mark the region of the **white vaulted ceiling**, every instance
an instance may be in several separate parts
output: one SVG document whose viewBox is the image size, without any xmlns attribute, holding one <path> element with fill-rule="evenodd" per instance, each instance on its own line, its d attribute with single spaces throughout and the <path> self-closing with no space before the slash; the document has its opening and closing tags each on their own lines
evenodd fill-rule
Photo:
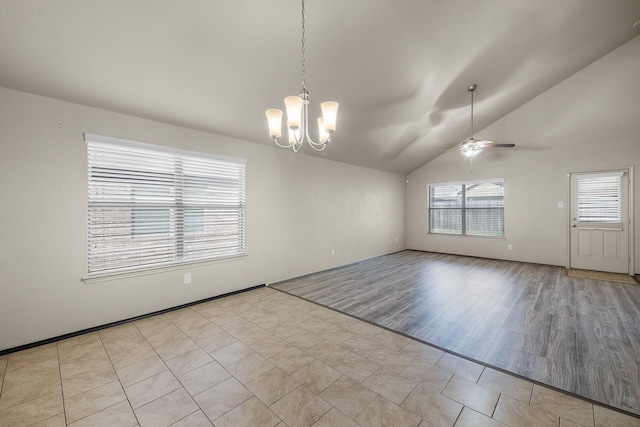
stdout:
<svg viewBox="0 0 640 427">
<path fill-rule="evenodd" d="M 469 84 L 478 83 L 475 99 L 476 131 L 484 128 L 639 34 L 640 29 L 631 27 L 640 17 L 639 0 L 306 0 L 306 77 L 312 117 L 319 115 L 319 102 L 331 100 L 339 101 L 338 127 L 330 147 L 322 153 L 308 153 L 347 163 L 406 174 L 442 154 L 441 146 L 451 146 L 469 136 Z M 300 91 L 300 0 L 1 0 L 0 5 L 0 86 L 229 136 L 270 146 L 264 111 L 268 108 L 283 108 L 282 98 Z"/>
</svg>

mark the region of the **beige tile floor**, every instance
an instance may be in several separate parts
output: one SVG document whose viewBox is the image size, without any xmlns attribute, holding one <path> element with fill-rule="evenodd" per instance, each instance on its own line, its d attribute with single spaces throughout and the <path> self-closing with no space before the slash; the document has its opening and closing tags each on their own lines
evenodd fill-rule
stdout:
<svg viewBox="0 0 640 427">
<path fill-rule="evenodd" d="M 312 426 L 316 427 L 337 426 L 459 426 L 522 426 L 591 427 L 640 426 L 640 420 L 483 366 L 350 317 L 269 288 L 260 288 L 176 311 L 0 357 L 0 426 L 241 426 Z"/>
</svg>

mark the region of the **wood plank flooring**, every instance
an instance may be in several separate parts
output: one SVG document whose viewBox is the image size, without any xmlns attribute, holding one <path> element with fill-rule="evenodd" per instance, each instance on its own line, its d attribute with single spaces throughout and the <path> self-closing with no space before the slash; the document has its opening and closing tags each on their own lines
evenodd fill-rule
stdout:
<svg viewBox="0 0 640 427">
<path fill-rule="evenodd" d="M 564 268 L 558 267 L 412 251 L 404 251 L 271 285 L 275 288 L 399 332 L 475 360 L 640 416 L 640 286 L 579 278 L 568 277 Z"/>
</svg>

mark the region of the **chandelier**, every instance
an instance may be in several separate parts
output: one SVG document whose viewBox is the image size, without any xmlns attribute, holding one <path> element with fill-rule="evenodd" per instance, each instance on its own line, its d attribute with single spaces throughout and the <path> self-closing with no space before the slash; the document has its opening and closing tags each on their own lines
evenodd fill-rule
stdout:
<svg viewBox="0 0 640 427">
<path fill-rule="evenodd" d="M 305 0 L 302 0 L 302 87 L 298 96 L 289 96 L 284 99 L 287 115 L 288 143 L 282 143 L 280 139 L 282 135 L 281 127 L 283 112 L 278 109 L 268 109 L 266 113 L 271 138 L 282 148 L 292 148 L 294 152 L 298 152 L 305 141 L 316 151 L 322 151 L 330 141 L 331 134 L 335 131 L 338 106 L 337 102 L 329 101 L 321 103 L 322 117 L 318 118 L 318 131 L 319 137 L 318 142 L 313 141 L 309 134 L 308 116 L 309 94 L 306 88 L 305 73 Z"/>
</svg>

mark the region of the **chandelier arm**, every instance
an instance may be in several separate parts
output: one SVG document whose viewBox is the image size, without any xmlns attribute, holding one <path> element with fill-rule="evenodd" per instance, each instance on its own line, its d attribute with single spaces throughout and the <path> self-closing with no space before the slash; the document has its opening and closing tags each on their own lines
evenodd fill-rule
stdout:
<svg viewBox="0 0 640 427">
<path fill-rule="evenodd" d="M 326 146 L 326 142 L 315 142 L 311 137 L 309 133 L 309 126 L 308 119 L 309 115 L 308 110 L 308 102 L 306 99 L 303 105 L 302 115 L 303 115 L 302 119 L 303 129 L 301 133 L 301 141 L 305 139 L 314 150 L 318 151 L 322 151 Z"/>
<path fill-rule="evenodd" d="M 296 131 L 293 131 L 293 135 L 294 141 L 290 146 L 294 148 L 294 152 L 298 152 L 305 140 L 306 125 L 305 120 L 305 113 L 304 113 L 306 105 L 303 104 L 303 108 L 301 112 L 302 116 L 301 124 L 301 128 Z M 301 135 L 298 137 L 298 133 Z"/>
<path fill-rule="evenodd" d="M 290 143 L 286 145 L 284 145 L 279 142 L 278 138 L 273 138 L 277 145 L 283 148 L 291 148 L 298 144 L 297 143 L 293 143 L 293 144 Z"/>
<path fill-rule="evenodd" d="M 326 146 L 329 141 L 328 140 L 324 142 L 320 142 L 318 143 L 313 141 L 309 139 L 310 145 L 317 147 L 322 147 L 323 150 L 325 146 Z"/>
<path fill-rule="evenodd" d="M 326 145 L 330 141 L 328 140 L 324 142 L 316 142 L 309 138 L 308 137 L 308 141 L 312 147 L 322 147 L 323 150 Z M 319 151 L 321 151 L 320 149 Z"/>
<path fill-rule="evenodd" d="M 290 148 L 293 146 L 291 145 L 284 145 L 279 142 L 278 139 L 274 138 L 274 140 L 278 146 L 282 147 L 283 148 Z"/>
<path fill-rule="evenodd" d="M 319 151 L 323 151 L 326 147 L 326 143 L 321 143 L 319 144 L 309 140 L 310 142 L 309 146 L 316 151 L 321 152 Z M 318 148 L 319 147 L 321 148 Z"/>
<path fill-rule="evenodd" d="M 290 148 L 290 145 L 284 145 L 279 142 L 279 137 L 273 137 L 272 135 L 272 138 L 276 143 L 278 145 L 281 147 L 286 148 Z"/>
<path fill-rule="evenodd" d="M 301 138 L 306 138 L 307 141 L 313 142 L 309 134 L 308 114 L 308 96 L 307 94 L 307 99 L 305 99 L 303 104 L 302 115 L 303 115 L 302 120 L 304 128 L 303 127 L 303 132 L 301 132 Z"/>
</svg>

